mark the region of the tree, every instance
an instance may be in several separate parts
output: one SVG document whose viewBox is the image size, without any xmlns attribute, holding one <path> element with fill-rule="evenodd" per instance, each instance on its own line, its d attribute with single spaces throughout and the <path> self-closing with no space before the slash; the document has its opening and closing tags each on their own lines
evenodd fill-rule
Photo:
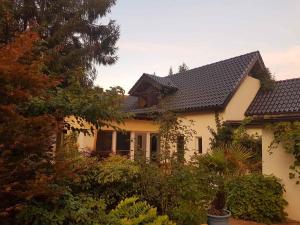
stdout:
<svg viewBox="0 0 300 225">
<path fill-rule="evenodd" d="M 111 8 L 115 3 L 115 0 L 85 0 L 81 1 L 73 0 L 43 1 L 31 0 L 15 0 L 13 1 L 2 1 L 0 9 L 0 17 L 3 18 L 0 23 L 0 31 L 2 31 L 0 38 L 0 45 L 7 44 L 18 34 L 32 28 L 37 31 L 41 39 L 37 51 L 41 51 L 46 55 L 48 59 L 43 70 L 46 75 L 57 78 L 61 81 L 60 85 L 52 92 L 53 96 L 63 94 L 64 88 L 76 85 L 82 87 L 92 87 L 96 74 L 95 66 L 98 64 L 109 65 L 115 63 L 117 59 L 116 53 L 117 47 L 115 46 L 119 36 L 119 28 L 114 21 L 110 20 L 106 25 L 100 19 L 110 12 Z M 66 109 L 71 109 L 66 101 L 62 108 L 57 110 L 57 120 L 61 120 L 69 114 Z M 72 113 L 76 114 L 78 110 L 72 109 Z M 53 111 L 53 108 L 48 109 Z"/>
<path fill-rule="evenodd" d="M 178 73 L 180 73 L 185 72 L 189 70 L 188 66 L 183 62 L 178 68 Z"/>
<path fill-rule="evenodd" d="M 28 101 L 34 96 L 47 99 L 47 95 L 46 90 L 58 84 L 59 82 L 41 73 L 40 69 L 43 65 L 43 59 L 40 54 L 36 54 L 33 50 L 34 43 L 39 40 L 38 34 L 33 32 L 28 31 L 16 38 L 14 42 L 9 43 L 0 49 L 0 92 L 1 96 L 0 105 L 0 197 L 0 216 L 7 216 L 13 214 L 16 209 L 18 209 L 25 200 L 37 196 L 42 197 L 45 193 L 49 191 L 46 184 L 53 178 L 47 171 L 51 162 L 51 156 L 56 127 L 55 118 L 51 115 L 28 116 L 23 113 L 22 109 L 24 102 Z"/>
<path fill-rule="evenodd" d="M 124 92 L 119 86 L 106 91 L 93 85 L 95 77 L 95 65 L 100 64 L 109 65 L 115 63 L 117 59 L 115 46 L 119 36 L 119 29 L 113 20 L 104 25 L 100 19 L 107 14 L 115 3 L 115 0 L 59 0 L 55 1 L 37 0 L 19 0 L 9 1 L 3 0 L 0 4 L 0 114 L 0 183 L 1 187 L 0 196 L 0 216 L 13 216 L 18 209 L 32 199 L 37 199 L 47 201 L 56 197 L 62 191 L 57 189 L 56 178 L 58 172 L 55 167 L 57 163 L 53 160 L 56 153 L 52 149 L 64 129 L 87 132 L 84 128 L 74 126 L 63 119 L 68 116 L 73 115 L 80 126 L 84 121 L 90 122 L 92 127 L 98 128 L 113 121 L 121 122 L 125 116 L 120 111 Z"/>
<path fill-rule="evenodd" d="M 169 72 L 168 76 L 169 75 L 173 75 L 173 71 L 172 67 L 170 67 Z"/>
</svg>

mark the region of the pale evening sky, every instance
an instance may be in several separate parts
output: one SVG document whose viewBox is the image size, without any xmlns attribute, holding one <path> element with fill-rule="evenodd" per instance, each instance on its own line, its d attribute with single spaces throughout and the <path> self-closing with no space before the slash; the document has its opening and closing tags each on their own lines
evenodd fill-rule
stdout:
<svg viewBox="0 0 300 225">
<path fill-rule="evenodd" d="M 171 65 L 176 73 L 178 65 L 184 62 L 192 69 L 206 64 L 254 51 L 259 50 L 267 67 L 271 70 L 277 80 L 300 77 L 300 0 L 151 0 L 119 0 L 108 17 L 116 20 L 120 26 L 121 34 L 118 44 L 118 52 L 119 60 L 113 66 L 99 66 L 98 71 L 98 76 L 95 84 L 105 88 L 118 85 L 124 88 L 127 92 L 143 73 L 155 73 L 159 76 L 166 76 Z"/>
</svg>

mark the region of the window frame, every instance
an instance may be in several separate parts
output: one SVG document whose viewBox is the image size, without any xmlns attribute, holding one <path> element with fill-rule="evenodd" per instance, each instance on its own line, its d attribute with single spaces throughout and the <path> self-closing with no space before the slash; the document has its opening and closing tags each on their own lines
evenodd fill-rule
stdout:
<svg viewBox="0 0 300 225">
<path fill-rule="evenodd" d="M 202 136 L 197 136 L 196 139 L 196 149 L 197 153 L 202 154 L 203 154 L 203 140 Z M 201 146 L 200 144 L 201 141 Z"/>
</svg>

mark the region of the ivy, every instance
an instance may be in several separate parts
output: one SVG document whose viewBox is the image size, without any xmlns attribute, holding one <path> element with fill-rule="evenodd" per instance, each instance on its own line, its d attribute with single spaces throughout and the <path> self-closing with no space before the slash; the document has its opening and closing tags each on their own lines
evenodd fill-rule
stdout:
<svg viewBox="0 0 300 225">
<path fill-rule="evenodd" d="M 296 183 L 300 185 L 300 121 L 295 121 L 297 122 L 282 122 L 268 125 L 268 128 L 272 130 L 274 133 L 274 138 L 270 145 L 269 144 L 269 149 L 270 155 L 273 151 L 273 150 L 277 148 L 280 143 L 281 143 L 286 152 L 294 156 L 294 162 L 290 165 L 290 169 L 289 178 L 292 179 L 296 178 L 297 179 Z"/>
</svg>

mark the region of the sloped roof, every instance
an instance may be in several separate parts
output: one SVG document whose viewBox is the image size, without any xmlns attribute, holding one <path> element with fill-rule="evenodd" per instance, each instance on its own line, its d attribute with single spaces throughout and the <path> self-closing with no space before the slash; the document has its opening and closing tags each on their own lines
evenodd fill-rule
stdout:
<svg viewBox="0 0 300 225">
<path fill-rule="evenodd" d="M 152 75 L 144 75 L 138 80 L 129 93 L 132 94 L 138 88 L 145 76 L 154 80 L 162 85 L 168 85 L 171 87 L 176 88 L 176 91 L 169 94 L 164 97 L 164 104 L 167 109 L 177 111 L 191 111 L 214 110 L 223 109 L 232 97 L 242 81 L 255 65 L 263 69 L 266 68 L 265 67 L 259 52 L 257 51 L 214 63 L 165 77 L 160 77 Z M 147 112 L 155 110 L 152 106 L 151 109 L 137 109 L 133 107 L 127 107 L 128 111 L 139 113 Z"/>
<path fill-rule="evenodd" d="M 165 87 L 168 87 L 177 89 L 177 86 L 173 83 L 171 78 L 169 77 L 160 77 L 155 75 L 145 74 L 160 84 Z"/>
<path fill-rule="evenodd" d="M 260 90 L 253 101 L 250 105 L 245 114 L 249 116 L 256 115 L 272 115 L 277 114 L 296 113 L 300 113 L 300 78 L 295 78 L 297 79 L 292 79 L 279 81 L 275 82 L 275 85 L 273 89 L 268 91 Z"/>
<path fill-rule="evenodd" d="M 151 84 L 157 88 L 160 89 L 177 90 L 177 86 L 175 85 L 169 77 L 161 77 L 144 73 L 130 90 L 129 93 L 129 94 L 133 96 L 138 95 L 138 90 L 140 86 L 143 82 L 146 82 Z"/>
</svg>

